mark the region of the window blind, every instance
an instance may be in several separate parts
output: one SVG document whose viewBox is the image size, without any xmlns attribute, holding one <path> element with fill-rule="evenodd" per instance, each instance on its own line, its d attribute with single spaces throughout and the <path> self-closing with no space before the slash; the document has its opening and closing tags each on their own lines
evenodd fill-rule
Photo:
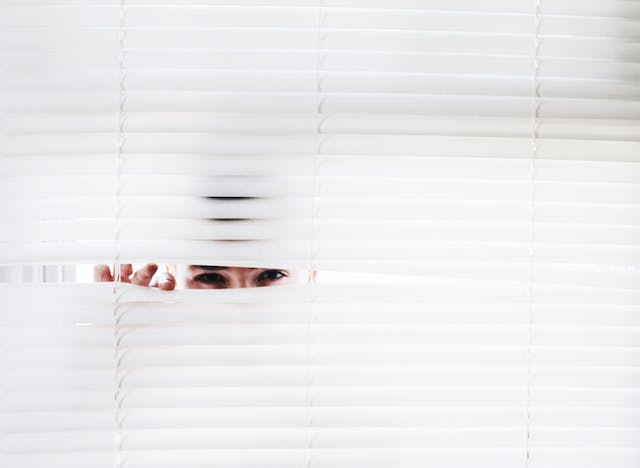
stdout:
<svg viewBox="0 0 640 468">
<path fill-rule="evenodd" d="M 636 468 L 640 462 L 640 307 L 639 277 L 640 183 L 638 62 L 640 3 L 621 0 L 486 0 L 383 0 L 101 1 L 6 0 L 1 7 L 2 160 L 0 255 L 2 263 L 2 467 L 248 468 L 452 467 Z M 70 283 L 76 264 L 145 262 L 285 268 L 317 272 L 317 278 L 304 285 L 260 289 L 160 291 L 121 283 Z"/>
</svg>

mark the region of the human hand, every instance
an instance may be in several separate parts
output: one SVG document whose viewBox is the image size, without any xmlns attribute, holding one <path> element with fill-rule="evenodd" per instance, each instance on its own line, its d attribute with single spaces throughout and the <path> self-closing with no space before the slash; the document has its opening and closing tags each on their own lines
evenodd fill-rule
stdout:
<svg viewBox="0 0 640 468">
<path fill-rule="evenodd" d="M 175 277 L 171 274 L 167 272 L 162 272 L 157 275 L 155 275 L 159 267 L 155 264 L 147 264 L 134 273 L 132 264 L 122 264 L 120 267 L 120 282 L 143 286 L 156 287 L 163 290 L 171 290 L 175 289 L 176 283 Z M 111 282 L 116 281 L 112 273 L 109 266 L 105 264 L 101 264 L 94 267 L 94 282 Z"/>
</svg>

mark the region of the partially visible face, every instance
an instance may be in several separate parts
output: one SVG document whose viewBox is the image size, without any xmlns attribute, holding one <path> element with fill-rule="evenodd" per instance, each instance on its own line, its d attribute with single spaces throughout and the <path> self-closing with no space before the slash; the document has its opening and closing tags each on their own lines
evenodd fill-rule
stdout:
<svg viewBox="0 0 640 468">
<path fill-rule="evenodd" d="M 186 289 L 219 289 L 263 287 L 305 283 L 308 279 L 308 274 L 304 272 L 281 269 L 274 269 L 196 265 L 178 265 L 175 274 L 178 287 Z"/>
</svg>

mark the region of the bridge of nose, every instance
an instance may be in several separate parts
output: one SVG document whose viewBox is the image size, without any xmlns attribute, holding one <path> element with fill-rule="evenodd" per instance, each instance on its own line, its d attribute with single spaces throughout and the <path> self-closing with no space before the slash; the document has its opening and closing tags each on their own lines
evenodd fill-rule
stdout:
<svg viewBox="0 0 640 468">
<path fill-rule="evenodd" d="M 227 270 L 227 272 L 229 279 L 229 288 L 248 288 L 254 286 L 252 276 L 252 270 L 243 268 L 235 268 Z"/>
</svg>

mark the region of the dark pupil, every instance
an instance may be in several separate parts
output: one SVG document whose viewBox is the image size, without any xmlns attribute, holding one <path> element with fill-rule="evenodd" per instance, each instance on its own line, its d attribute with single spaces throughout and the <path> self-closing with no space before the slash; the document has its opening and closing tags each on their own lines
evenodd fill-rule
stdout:
<svg viewBox="0 0 640 468">
<path fill-rule="evenodd" d="M 224 277 L 218 274 L 212 273 L 208 273 L 206 274 L 202 274 L 197 277 L 198 281 L 208 283 L 213 283 L 224 282 Z"/>
<path fill-rule="evenodd" d="M 277 270 L 270 270 L 265 272 L 261 275 L 263 280 L 274 280 L 278 279 L 283 276 L 281 272 Z"/>
</svg>

